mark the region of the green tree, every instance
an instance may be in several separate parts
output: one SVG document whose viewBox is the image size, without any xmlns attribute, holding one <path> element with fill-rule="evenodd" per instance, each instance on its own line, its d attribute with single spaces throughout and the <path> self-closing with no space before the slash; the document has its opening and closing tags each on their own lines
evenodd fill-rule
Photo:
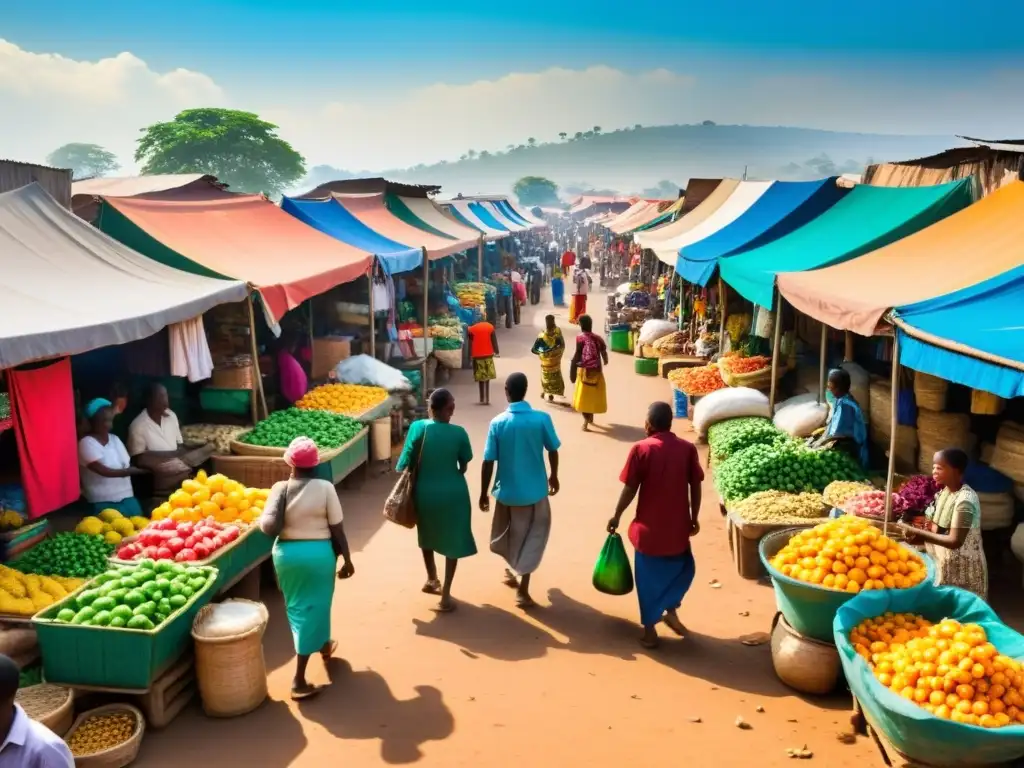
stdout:
<svg viewBox="0 0 1024 768">
<path fill-rule="evenodd" d="M 135 156 L 145 174 L 200 173 L 214 175 L 231 186 L 232 191 L 278 195 L 305 176 L 305 160 L 289 143 L 277 135 L 277 126 L 263 120 L 251 112 L 217 108 L 198 108 L 182 111 L 171 121 L 152 125 L 142 130 Z"/>
<path fill-rule="evenodd" d="M 561 140 L 564 141 L 568 138 L 568 133 L 564 132 L 560 132 L 558 135 Z"/>
<path fill-rule="evenodd" d="M 527 176 L 518 180 L 513 186 L 513 191 L 521 204 L 532 207 L 536 206 L 555 205 L 559 203 L 557 184 L 547 178 L 536 176 Z"/>
<path fill-rule="evenodd" d="M 115 155 L 97 144 L 77 143 L 70 143 L 62 146 L 50 153 L 47 158 L 47 162 L 53 167 L 72 169 L 74 179 L 79 179 L 104 176 L 118 170 L 120 166 Z"/>
</svg>

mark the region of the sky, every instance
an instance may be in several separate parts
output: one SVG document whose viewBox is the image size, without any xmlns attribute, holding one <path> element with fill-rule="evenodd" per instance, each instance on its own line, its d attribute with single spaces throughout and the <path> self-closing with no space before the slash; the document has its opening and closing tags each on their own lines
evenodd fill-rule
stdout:
<svg viewBox="0 0 1024 768">
<path fill-rule="evenodd" d="M 1024 9 L 988 0 L 860 0 L 851 4 L 816 0 L 717 0 L 713 3 L 616 2 L 558 3 L 524 0 L 514 3 L 391 1 L 287 3 L 258 0 L 185 0 L 175 3 L 140 3 L 135 0 L 5 0 L 0 26 L 0 156 L 41 163 L 54 148 L 69 142 L 98 143 L 115 153 L 129 173 L 139 130 L 189 107 L 224 106 L 252 111 L 273 122 L 309 162 L 353 170 L 391 169 L 457 158 L 469 149 L 495 151 L 533 138 L 550 142 L 562 131 L 698 122 L 784 125 L 864 132 L 1020 138 L 1024 128 L 1024 43 L 1018 33 Z"/>
</svg>

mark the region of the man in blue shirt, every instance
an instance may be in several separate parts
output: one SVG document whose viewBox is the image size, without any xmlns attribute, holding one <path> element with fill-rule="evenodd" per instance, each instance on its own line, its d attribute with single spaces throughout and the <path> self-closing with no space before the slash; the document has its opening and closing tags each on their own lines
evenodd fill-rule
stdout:
<svg viewBox="0 0 1024 768">
<path fill-rule="evenodd" d="M 866 468 L 869 462 L 867 442 L 867 428 L 861 408 L 850 392 L 851 380 L 848 372 L 841 368 L 830 371 L 827 386 L 834 400 L 830 419 L 822 435 L 816 440 L 812 442 L 812 446 L 818 448 L 834 448 L 845 451 L 854 457 Z"/>
<path fill-rule="evenodd" d="M 0 768 L 74 768 L 74 760 L 66 743 L 43 725 L 31 719 L 15 701 L 19 680 L 19 669 L 13 660 L 4 655 L 0 655 Z"/>
<path fill-rule="evenodd" d="M 536 605 L 529 594 L 530 576 L 540 565 L 550 533 L 551 517 L 548 497 L 558 493 L 558 451 L 560 444 L 550 415 L 533 409 L 525 400 L 528 386 L 527 376 L 515 372 L 507 378 L 505 389 L 510 407 L 491 421 L 486 440 L 482 469 L 480 509 L 486 513 L 490 508 L 488 490 L 497 464 L 493 493 L 496 500 L 491 533 L 491 550 L 506 559 L 505 583 L 517 590 L 517 606 L 524 610 Z M 550 468 L 550 475 L 543 459 L 546 451 Z"/>
</svg>

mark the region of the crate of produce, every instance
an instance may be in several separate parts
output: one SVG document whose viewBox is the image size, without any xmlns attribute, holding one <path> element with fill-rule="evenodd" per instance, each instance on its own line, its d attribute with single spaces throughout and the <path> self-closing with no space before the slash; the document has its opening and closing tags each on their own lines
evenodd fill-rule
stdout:
<svg viewBox="0 0 1024 768">
<path fill-rule="evenodd" d="M 82 588 L 36 615 L 33 620 L 43 658 L 44 677 L 49 682 L 75 687 L 143 693 L 188 650 L 191 644 L 191 626 L 196 613 L 213 597 L 218 570 L 212 567 L 188 568 L 170 563 L 158 563 L 152 571 L 137 567 L 112 569 L 89 582 Z M 98 593 L 89 605 L 100 599 L 112 599 L 120 607 L 127 596 L 142 586 L 151 591 L 143 592 L 143 598 L 154 596 L 158 574 L 186 574 L 185 585 L 191 594 L 161 622 L 151 629 L 71 623 L 65 611 L 81 614 L 80 601 L 92 590 Z M 110 597 L 122 589 L 128 589 L 127 594 Z M 136 583 L 133 589 L 126 583 Z M 107 586 L 117 583 L 113 590 Z M 145 603 L 157 601 L 143 599 Z"/>
<path fill-rule="evenodd" d="M 792 520 L 777 522 L 750 522 L 745 520 L 727 506 L 727 528 L 730 550 L 738 575 L 745 579 L 756 580 L 765 576 L 767 572 L 760 558 L 759 543 L 766 535 L 788 528 L 808 528 L 825 520 L 821 518 L 796 523 Z"/>
<path fill-rule="evenodd" d="M 833 642 L 832 624 L 838 610 L 860 592 L 829 588 L 786 575 L 772 565 L 772 560 L 789 542 L 792 537 L 807 529 L 797 528 L 788 528 L 765 536 L 759 543 L 759 552 L 766 570 L 771 578 L 778 608 L 791 626 L 802 635 L 826 642 Z M 903 593 L 914 593 L 933 588 L 935 573 L 933 560 L 924 553 L 914 551 L 913 556 L 924 563 L 926 574 L 921 582 L 912 587 L 891 591 Z M 844 521 L 856 518 L 842 518 L 822 525 L 839 526 Z M 895 542 L 891 542 L 894 547 L 906 549 Z M 870 527 L 868 521 L 862 521 L 865 528 Z"/>
<path fill-rule="evenodd" d="M 251 389 L 244 389 L 205 387 L 198 393 L 201 406 L 204 411 L 230 414 L 244 416 L 250 412 L 250 403 L 253 393 Z"/>
</svg>

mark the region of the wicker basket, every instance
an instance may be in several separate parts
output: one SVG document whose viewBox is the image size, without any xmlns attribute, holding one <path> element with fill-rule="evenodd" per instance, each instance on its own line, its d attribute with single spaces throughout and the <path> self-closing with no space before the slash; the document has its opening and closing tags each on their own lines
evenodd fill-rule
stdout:
<svg viewBox="0 0 1024 768">
<path fill-rule="evenodd" d="M 66 693 L 64 702 L 49 712 L 34 718 L 39 723 L 45 726 L 58 736 L 63 737 L 69 730 L 74 720 L 74 693 L 72 689 L 47 683 L 40 684 L 26 687 L 19 690 L 16 695 L 16 703 L 22 704 L 24 699 L 45 688 L 58 689 Z"/>
<path fill-rule="evenodd" d="M 77 717 L 65 737 L 65 741 L 69 743 L 75 731 L 90 718 L 99 715 L 129 713 L 136 718 L 136 727 L 132 736 L 122 744 L 99 752 L 84 756 L 75 756 L 75 768 L 123 768 L 131 764 L 137 757 L 145 730 L 145 719 L 141 711 L 133 706 L 125 704 L 111 704 L 88 710 Z"/>
<path fill-rule="evenodd" d="M 1005 405 L 1005 400 L 991 393 L 982 390 L 974 389 L 971 396 L 971 413 L 979 415 L 998 415 L 1003 412 Z"/>
<path fill-rule="evenodd" d="M 274 483 L 288 479 L 291 475 L 291 467 L 281 458 L 253 456 L 212 456 L 213 470 L 237 481 L 248 487 L 263 488 L 271 488 Z"/>
<path fill-rule="evenodd" d="M 209 638 L 198 635 L 196 630 L 217 606 L 211 605 L 204 606 L 197 615 L 193 624 L 192 634 L 195 644 L 195 657 L 196 677 L 204 711 L 210 717 L 233 717 L 249 713 L 261 705 L 268 695 L 267 676 L 262 641 L 269 617 L 266 606 L 251 601 L 235 600 L 258 606 L 263 617 L 261 623 L 245 633 L 225 637 Z"/>
<path fill-rule="evenodd" d="M 914 377 L 914 392 L 916 402 L 919 408 L 939 412 L 945 409 L 948 390 L 948 382 L 940 378 L 916 371 Z"/>
<path fill-rule="evenodd" d="M 253 389 L 253 369 L 251 365 L 241 367 L 237 367 L 215 368 L 213 372 L 211 386 L 215 388 L 243 390 L 249 390 Z"/>
</svg>

